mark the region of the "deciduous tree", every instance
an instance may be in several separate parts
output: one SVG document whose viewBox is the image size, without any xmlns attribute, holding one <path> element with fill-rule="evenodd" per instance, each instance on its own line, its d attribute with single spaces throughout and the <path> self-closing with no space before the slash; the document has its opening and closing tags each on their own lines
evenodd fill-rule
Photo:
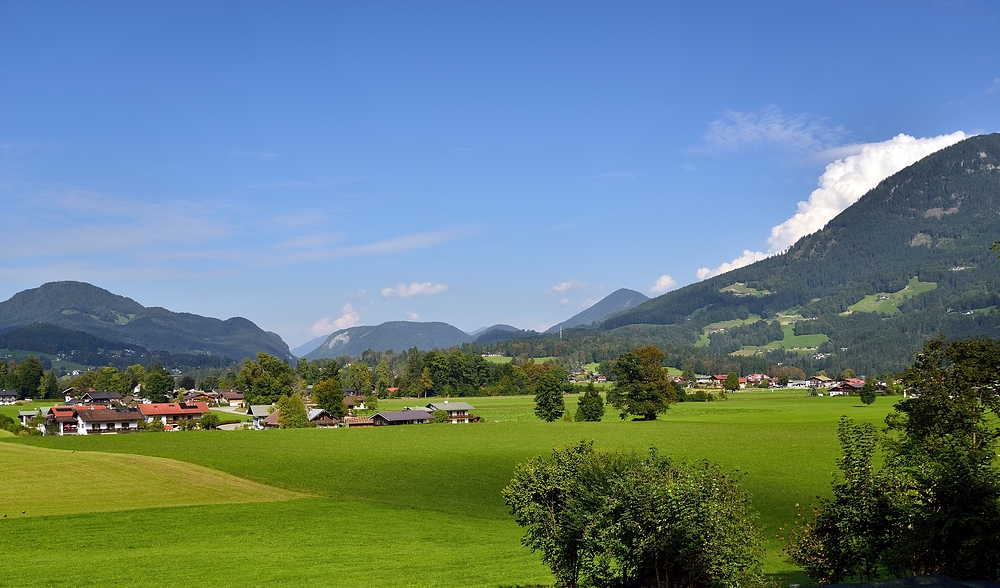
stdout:
<svg viewBox="0 0 1000 588">
<path fill-rule="evenodd" d="M 565 411 L 561 382 L 555 374 L 550 372 L 541 376 L 535 386 L 536 392 L 534 399 L 536 404 L 535 414 L 542 420 L 550 422 L 560 419 Z"/>
</svg>

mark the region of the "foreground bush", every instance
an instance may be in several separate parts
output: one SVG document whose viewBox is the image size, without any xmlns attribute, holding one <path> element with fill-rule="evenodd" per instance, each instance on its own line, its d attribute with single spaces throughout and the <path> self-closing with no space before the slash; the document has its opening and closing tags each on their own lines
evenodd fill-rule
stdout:
<svg viewBox="0 0 1000 588">
<path fill-rule="evenodd" d="M 748 493 L 741 487 L 737 476 L 703 460 L 690 465 L 659 456 L 654 449 L 647 458 L 631 453 L 594 451 L 591 443 L 585 442 L 554 449 L 549 460 L 538 457 L 517 467 L 514 480 L 502 491 L 516 521 L 527 530 L 522 543 L 539 553 L 556 576 L 558 587 L 663 586 L 701 588 L 721 586 L 761 586 L 767 584 L 760 571 L 763 538 L 754 523 Z"/>
</svg>

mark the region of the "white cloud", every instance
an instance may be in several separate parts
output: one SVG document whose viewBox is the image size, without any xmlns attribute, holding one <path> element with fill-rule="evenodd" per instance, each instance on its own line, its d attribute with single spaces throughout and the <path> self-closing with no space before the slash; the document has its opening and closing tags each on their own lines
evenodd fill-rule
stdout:
<svg viewBox="0 0 1000 588">
<path fill-rule="evenodd" d="M 991 86 L 986 89 L 986 93 L 991 94 L 989 93 L 994 93 L 1000 90 L 1000 78 L 995 78 Z"/>
<path fill-rule="evenodd" d="M 320 336 L 331 333 L 335 331 L 357 326 L 361 320 L 360 315 L 349 302 L 342 307 L 342 315 L 335 320 L 331 321 L 330 317 L 325 317 L 316 322 L 310 329 L 311 333 L 315 336 Z"/>
<path fill-rule="evenodd" d="M 575 290 L 583 290 L 588 288 L 588 284 L 575 278 L 570 280 L 564 281 L 554 285 L 543 292 L 544 295 L 554 297 L 559 297 L 559 296 Z"/>
<path fill-rule="evenodd" d="M 704 267 L 697 270 L 696 274 L 699 280 L 703 280 L 710 277 L 717 275 L 742 267 L 769 257 L 769 254 L 747 250 L 744 250 L 742 255 L 730 262 L 724 263 L 714 269 Z"/>
<path fill-rule="evenodd" d="M 343 297 L 346 299 L 359 299 L 364 298 L 367 294 L 367 289 L 360 289 L 352 294 L 348 294 Z"/>
<path fill-rule="evenodd" d="M 822 119 L 809 114 L 787 115 L 773 104 L 756 111 L 745 111 L 727 110 L 717 119 L 709 123 L 703 137 L 705 147 L 698 150 L 713 153 L 725 152 L 770 145 L 797 151 L 817 151 L 837 142 L 846 132 L 841 126 L 830 126 Z"/>
<path fill-rule="evenodd" d="M 650 287 L 649 291 L 654 294 L 662 294 L 674 288 L 677 284 L 676 280 L 666 273 L 657 279 L 654 284 Z"/>
<path fill-rule="evenodd" d="M 449 286 L 445 284 L 427 282 L 419 283 L 415 282 L 410 284 L 401 283 L 394 287 L 386 287 L 381 290 L 381 296 L 386 299 L 391 298 L 408 298 L 418 296 L 436 295 L 444 292 L 448 290 Z"/>
<path fill-rule="evenodd" d="M 818 181 L 819 188 L 813 191 L 807 201 L 798 202 L 798 212 L 786 221 L 772 228 L 767 241 L 768 248 L 766 253 L 747 250 L 739 257 L 714 269 L 704 268 L 697 270 L 698 279 L 705 279 L 749 264 L 784 251 L 801 238 L 822 229 L 827 223 L 883 180 L 925 157 L 939 150 L 959 142 L 967 136 L 964 132 L 958 131 L 951 134 L 919 139 L 903 134 L 883 142 L 848 147 L 857 153 L 830 163 Z"/>
<path fill-rule="evenodd" d="M 410 311 L 406 311 L 406 315 L 407 315 L 409 321 L 418 321 L 420 318 L 419 314 L 415 312 Z"/>
</svg>

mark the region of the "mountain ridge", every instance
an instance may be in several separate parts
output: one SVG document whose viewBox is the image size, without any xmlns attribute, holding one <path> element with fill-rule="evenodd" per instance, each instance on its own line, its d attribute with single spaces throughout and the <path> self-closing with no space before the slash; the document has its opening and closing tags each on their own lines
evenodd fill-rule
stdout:
<svg viewBox="0 0 1000 588">
<path fill-rule="evenodd" d="M 233 317 L 224 320 L 187 313 L 177 313 L 161 307 L 145 307 L 133 300 L 85 282 L 63 281 L 46 283 L 38 287 L 19 292 L 0 304 L 0 332 L 6 332 L 35 323 L 45 323 L 73 331 L 79 331 L 102 339 L 140 346 L 153 351 L 189 354 L 207 354 L 227 357 L 237 361 L 263 351 L 282 358 L 292 358 L 287 346 L 278 335 L 264 331 L 251 321 L 242 317 Z"/>
</svg>

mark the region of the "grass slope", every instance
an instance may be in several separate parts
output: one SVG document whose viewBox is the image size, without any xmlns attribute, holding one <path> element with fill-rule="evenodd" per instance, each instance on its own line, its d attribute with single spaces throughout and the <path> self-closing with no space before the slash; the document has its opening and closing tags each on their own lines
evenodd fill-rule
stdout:
<svg viewBox="0 0 1000 588">
<path fill-rule="evenodd" d="M 151 507 L 277 501 L 301 498 L 303 494 L 256 483 L 204 467 L 169 459 L 136 455 L 78 451 L 70 452 L 44 448 L 2 443 L 0 447 L 0 469 L 3 473 L 3 499 L 0 510 L 7 519 L 23 517 L 114 511 Z"/>
<path fill-rule="evenodd" d="M 268 540 L 279 561 L 218 558 L 211 575 L 223 585 L 245 577 L 245 567 L 279 568 L 293 565 L 287 558 L 298 551 L 300 540 L 329 541 L 334 551 L 345 549 L 339 556 L 323 555 L 341 585 L 486 585 L 552 582 L 539 560 L 517 544 L 521 532 L 511 520 L 499 492 L 511 478 L 516 463 L 549 451 L 553 446 L 591 438 L 597 447 L 645 452 L 654 444 L 662 453 L 681 459 L 707 458 L 744 472 L 767 537 L 774 537 L 781 525 L 795 520 L 795 505 L 827 494 L 837 458 L 836 421 L 841 414 L 879 423 L 891 408 L 891 399 L 881 398 L 869 408 L 852 398 L 810 398 L 801 393 L 745 393 L 732 394 L 727 402 L 677 404 L 656 422 L 621 421 L 611 409 L 602 423 L 540 422 L 534 417 L 531 397 L 469 398 L 485 422 L 468 426 L 436 425 L 366 429 L 206 432 L 88 437 L 19 439 L 15 442 L 51 447 L 169 457 L 224 471 L 243 478 L 336 501 L 299 509 L 303 501 L 258 507 L 256 511 L 288 511 L 281 524 L 297 530 L 297 534 L 276 529 Z M 183 549 L 196 549 L 215 532 L 228 533 L 230 523 L 245 524 L 236 517 L 202 514 L 208 519 L 224 519 L 194 533 Z M 780 543 L 774 538 L 768 544 L 767 570 L 797 581 L 805 580 L 780 554 Z M 15 540 L 27 527 L 12 527 L 9 534 L 0 530 L 1 567 L 10 553 L 29 554 Z M 421 572 L 433 562 L 444 570 L 448 561 L 456 562 L 453 574 L 430 577 L 407 575 L 408 565 Z M 136 572 L 145 560 L 127 554 L 117 563 L 125 576 Z M 296 568 L 291 572 L 299 584 L 322 583 L 323 578 Z M 31 566 L 16 576 L 23 584 L 43 575 L 44 568 Z M 165 553 L 174 553 L 179 543 L 167 536 L 151 541 Z M 412 401 L 380 401 L 380 409 L 394 409 L 419 403 Z M 427 550 L 421 558 L 406 550 L 416 541 Z M 72 520 L 82 528 L 99 524 L 87 517 Z M 355 548 L 367 555 L 363 565 L 351 557 Z M 55 552 L 68 556 L 73 550 L 53 546 Z M 495 577 L 496 562 L 503 562 L 504 572 Z M 576 397 L 569 397 L 567 409 L 575 411 Z M 330 535 L 336 526 L 343 535 Z M 404 546 L 396 557 L 396 544 Z"/>
<path fill-rule="evenodd" d="M 874 312 L 891 316 L 899 312 L 898 304 L 905 300 L 935 289 L 938 283 L 933 282 L 920 282 L 917 277 L 912 277 L 904 289 L 891 293 L 882 293 L 866 296 L 858 302 L 848 307 L 849 312 Z"/>
</svg>

